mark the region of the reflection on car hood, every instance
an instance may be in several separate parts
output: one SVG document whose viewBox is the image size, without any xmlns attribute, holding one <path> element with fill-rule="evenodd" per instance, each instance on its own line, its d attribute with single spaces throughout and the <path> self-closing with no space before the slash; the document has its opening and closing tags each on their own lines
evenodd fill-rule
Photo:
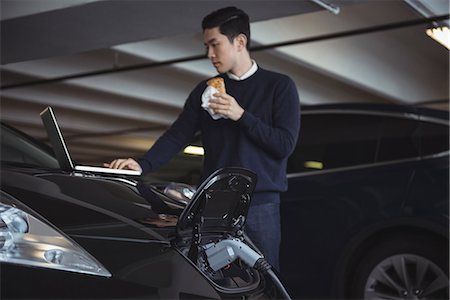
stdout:
<svg viewBox="0 0 450 300">
<path fill-rule="evenodd" d="M 151 203 L 140 195 L 135 185 L 120 181 L 112 177 L 84 176 L 79 173 L 51 172 L 39 172 L 35 170 L 9 170 L 1 171 L 1 183 L 2 189 L 38 213 L 60 229 L 71 235 L 85 235 L 141 239 L 167 240 L 168 229 L 161 233 L 154 229 L 160 227 L 140 221 L 145 220 L 157 220 L 161 218 L 159 214 L 152 209 Z"/>
</svg>

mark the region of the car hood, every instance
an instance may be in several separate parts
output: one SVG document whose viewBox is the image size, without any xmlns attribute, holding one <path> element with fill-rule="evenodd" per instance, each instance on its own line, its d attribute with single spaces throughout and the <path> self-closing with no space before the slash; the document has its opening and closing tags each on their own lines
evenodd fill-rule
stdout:
<svg viewBox="0 0 450 300">
<path fill-rule="evenodd" d="M 1 170 L 1 185 L 3 190 L 24 204 L 68 235 L 89 236 L 100 238 L 117 238 L 155 240 L 168 242 L 175 237 L 192 239 L 194 226 L 198 232 L 235 235 L 243 230 L 250 203 L 250 199 L 256 183 L 256 175 L 251 171 L 239 168 L 229 168 L 218 170 L 202 183 L 192 199 L 184 209 L 173 208 L 167 198 L 151 185 L 124 177 L 102 176 L 79 172 L 48 171 L 24 169 L 12 169 Z"/>
<path fill-rule="evenodd" d="M 177 211 L 167 206 L 161 199 L 161 195 L 149 185 L 122 177 L 104 177 L 75 172 L 45 171 L 25 169 L 9 169 L 1 171 L 1 189 L 14 197 L 64 232 L 70 235 L 88 235 L 100 237 L 128 238 L 167 241 L 169 236 L 174 232 L 177 219 L 176 215 Z"/>
</svg>

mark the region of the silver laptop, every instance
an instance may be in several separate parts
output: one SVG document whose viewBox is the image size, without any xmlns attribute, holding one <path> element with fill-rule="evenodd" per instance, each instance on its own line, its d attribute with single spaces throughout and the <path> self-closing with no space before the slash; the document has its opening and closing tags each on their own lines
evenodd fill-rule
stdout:
<svg viewBox="0 0 450 300">
<path fill-rule="evenodd" d="M 67 171 L 76 170 L 81 171 L 85 171 L 97 173 L 119 174 L 126 175 L 132 175 L 137 176 L 141 175 L 141 171 L 129 170 L 111 169 L 111 168 L 91 166 L 79 165 L 75 165 L 73 162 L 65 142 L 63 136 L 56 119 L 53 109 L 49 106 L 40 113 L 41 118 L 46 129 L 49 139 L 61 168 L 62 169 Z"/>
</svg>

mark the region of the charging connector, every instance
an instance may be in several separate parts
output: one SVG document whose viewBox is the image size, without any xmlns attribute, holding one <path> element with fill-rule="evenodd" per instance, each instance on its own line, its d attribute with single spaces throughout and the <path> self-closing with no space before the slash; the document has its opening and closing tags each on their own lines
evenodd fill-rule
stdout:
<svg viewBox="0 0 450 300">
<path fill-rule="evenodd" d="M 215 271 L 217 271 L 228 265 L 238 258 L 239 258 L 247 265 L 269 275 L 285 299 L 291 299 L 289 295 L 274 272 L 271 269 L 271 265 L 258 253 L 240 240 L 238 239 L 226 239 L 216 243 L 210 243 L 203 246 L 209 266 Z"/>
<path fill-rule="evenodd" d="M 243 261 L 249 266 L 254 267 L 256 263 L 262 256 L 238 239 L 226 239 L 216 243 L 211 243 L 204 246 L 205 251 L 209 265 L 214 271 L 216 271 L 231 263 L 236 259 L 239 258 Z"/>
</svg>

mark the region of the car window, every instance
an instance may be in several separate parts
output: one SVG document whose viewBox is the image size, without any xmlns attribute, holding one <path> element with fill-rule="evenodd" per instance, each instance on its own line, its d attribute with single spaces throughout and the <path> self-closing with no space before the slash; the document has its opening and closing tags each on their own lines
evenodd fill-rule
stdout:
<svg viewBox="0 0 450 300">
<path fill-rule="evenodd" d="M 288 164 L 288 173 L 306 172 L 310 171 L 346 167 L 370 163 L 374 162 L 379 137 L 381 130 L 382 119 L 377 116 L 369 116 L 355 115 L 350 114 L 303 114 L 301 122 L 301 128 L 299 137 L 299 141 L 294 152 L 289 159 Z"/>
<path fill-rule="evenodd" d="M 287 173 L 295 173 L 340 168 L 414 157 L 420 155 L 420 149 L 423 156 L 448 150 L 449 139 L 448 134 L 448 126 L 397 117 L 392 117 L 368 115 L 358 115 L 350 113 L 335 114 L 329 113 L 312 114 L 304 113 L 302 116 L 299 140 L 295 150 L 288 160 Z M 198 184 L 200 178 L 203 160 L 203 156 L 187 154 L 180 152 L 171 162 L 158 171 L 151 174 L 153 178 L 167 181 L 175 181 L 188 183 L 194 185 Z M 196 140 L 191 144 L 201 146 L 201 141 L 198 135 Z"/>
<path fill-rule="evenodd" d="M 419 156 L 419 121 L 412 119 L 407 119 L 395 117 L 383 117 L 382 133 L 383 132 L 380 145 L 377 154 L 377 161 L 381 162 L 386 161 L 396 160 L 410 158 Z"/>
<path fill-rule="evenodd" d="M 1 128 L 1 143 L 0 156 L 2 164 L 16 164 L 47 168 L 59 168 L 59 165 L 56 159 L 50 154 L 33 142 L 17 132 L 7 127 L 3 126 Z"/>
<path fill-rule="evenodd" d="M 421 155 L 427 155 L 439 153 L 449 150 L 449 126 L 447 125 L 438 124 L 426 122 L 421 122 L 419 131 L 421 150 Z"/>
<path fill-rule="evenodd" d="M 166 164 L 156 171 L 148 173 L 148 177 L 152 179 L 161 180 L 159 181 L 179 182 L 184 183 L 195 186 L 199 184 L 201 180 L 201 174 L 203 163 L 203 156 L 197 155 L 187 154 L 182 151 L 179 153 Z"/>
<path fill-rule="evenodd" d="M 203 153 L 194 153 L 197 151 L 188 151 L 188 148 L 181 151 L 166 164 L 156 171 L 148 174 L 149 179 L 154 180 L 181 182 L 195 186 L 199 184 L 201 180 L 203 163 Z M 197 134 L 192 142 L 188 146 L 196 148 L 192 150 L 199 150 L 203 151 L 202 143 L 200 134 Z"/>
</svg>

